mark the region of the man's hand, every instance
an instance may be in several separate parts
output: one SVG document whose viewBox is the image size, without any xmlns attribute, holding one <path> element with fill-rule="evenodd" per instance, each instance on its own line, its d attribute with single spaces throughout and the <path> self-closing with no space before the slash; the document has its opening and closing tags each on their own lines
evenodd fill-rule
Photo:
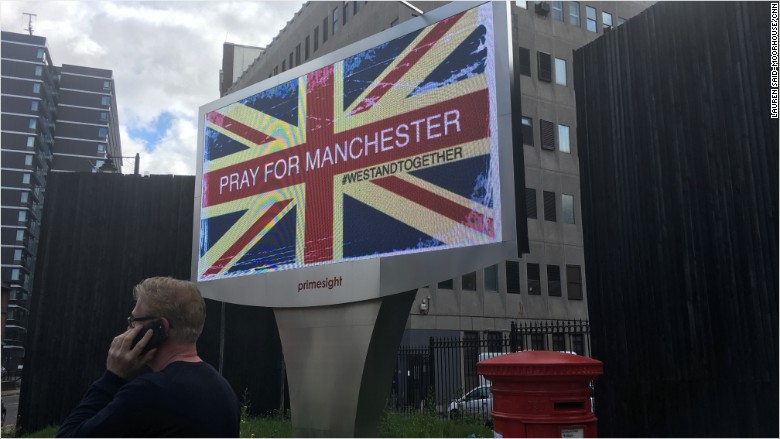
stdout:
<svg viewBox="0 0 780 439">
<path fill-rule="evenodd" d="M 135 337 L 142 329 L 141 325 L 137 325 L 114 338 L 109 350 L 106 364 L 107 370 L 126 380 L 135 375 L 156 353 L 156 349 L 153 349 L 143 355 L 140 354 L 152 337 L 152 330 L 148 330 L 141 340 L 131 349 L 131 344 Z"/>
</svg>

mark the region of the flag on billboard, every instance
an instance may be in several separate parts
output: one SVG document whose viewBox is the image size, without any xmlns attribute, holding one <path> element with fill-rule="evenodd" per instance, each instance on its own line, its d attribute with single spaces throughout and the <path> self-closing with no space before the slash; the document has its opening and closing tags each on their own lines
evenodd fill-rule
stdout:
<svg viewBox="0 0 780 439">
<path fill-rule="evenodd" d="M 451 17 L 206 114 L 205 119 L 201 214 L 201 233 L 198 277 L 202 280 L 365 258 L 498 242 L 500 238 L 497 165 L 491 9 L 488 4 Z"/>
</svg>

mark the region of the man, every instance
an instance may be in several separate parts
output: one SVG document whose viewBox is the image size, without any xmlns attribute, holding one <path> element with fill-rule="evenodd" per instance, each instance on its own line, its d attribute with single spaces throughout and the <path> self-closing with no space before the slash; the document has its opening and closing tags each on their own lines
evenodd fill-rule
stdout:
<svg viewBox="0 0 780 439">
<path fill-rule="evenodd" d="M 114 338 L 109 350 L 104 375 L 94 382 L 83 399 L 62 424 L 57 437 L 239 437 L 240 409 L 236 395 L 226 380 L 210 365 L 202 361 L 196 352 L 196 342 L 202 330 L 205 319 L 205 303 L 194 283 L 163 277 L 157 277 L 143 280 L 133 291 L 136 304 L 128 320 L 128 330 Z M 133 340 L 142 330 L 143 325 L 150 322 L 160 325 L 157 335 L 150 328 L 133 347 Z M 155 348 L 142 353 L 153 337 L 165 339 Z M 147 365 L 153 372 L 139 374 Z"/>
</svg>

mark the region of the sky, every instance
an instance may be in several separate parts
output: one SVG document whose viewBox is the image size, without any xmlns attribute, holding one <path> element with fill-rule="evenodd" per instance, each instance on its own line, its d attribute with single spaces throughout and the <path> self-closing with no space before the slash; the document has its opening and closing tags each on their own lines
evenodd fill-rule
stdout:
<svg viewBox="0 0 780 439">
<path fill-rule="evenodd" d="M 114 77 L 123 157 L 140 153 L 140 171 L 155 174 L 195 175 L 199 107 L 219 98 L 219 72 L 222 60 L 222 44 L 226 42 L 265 47 L 302 6 L 302 1 L 245 2 L 207 1 L 4 1 L 0 3 L 0 27 L 5 31 L 26 33 L 28 18 L 23 12 L 37 14 L 32 23 L 33 33 L 46 38 L 53 63 L 58 66 L 68 64 L 113 70 Z M 123 173 L 133 173 L 133 159 L 124 161 Z"/>
</svg>

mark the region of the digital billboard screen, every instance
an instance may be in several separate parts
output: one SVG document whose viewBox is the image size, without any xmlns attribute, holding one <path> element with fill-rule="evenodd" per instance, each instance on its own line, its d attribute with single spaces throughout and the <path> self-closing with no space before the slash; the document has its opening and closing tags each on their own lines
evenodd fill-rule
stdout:
<svg viewBox="0 0 780 439">
<path fill-rule="evenodd" d="M 502 241 L 493 16 L 489 2 L 402 35 L 205 113 L 202 122 L 202 164 L 197 280 L 202 281 L 343 262 L 495 243 Z"/>
</svg>

